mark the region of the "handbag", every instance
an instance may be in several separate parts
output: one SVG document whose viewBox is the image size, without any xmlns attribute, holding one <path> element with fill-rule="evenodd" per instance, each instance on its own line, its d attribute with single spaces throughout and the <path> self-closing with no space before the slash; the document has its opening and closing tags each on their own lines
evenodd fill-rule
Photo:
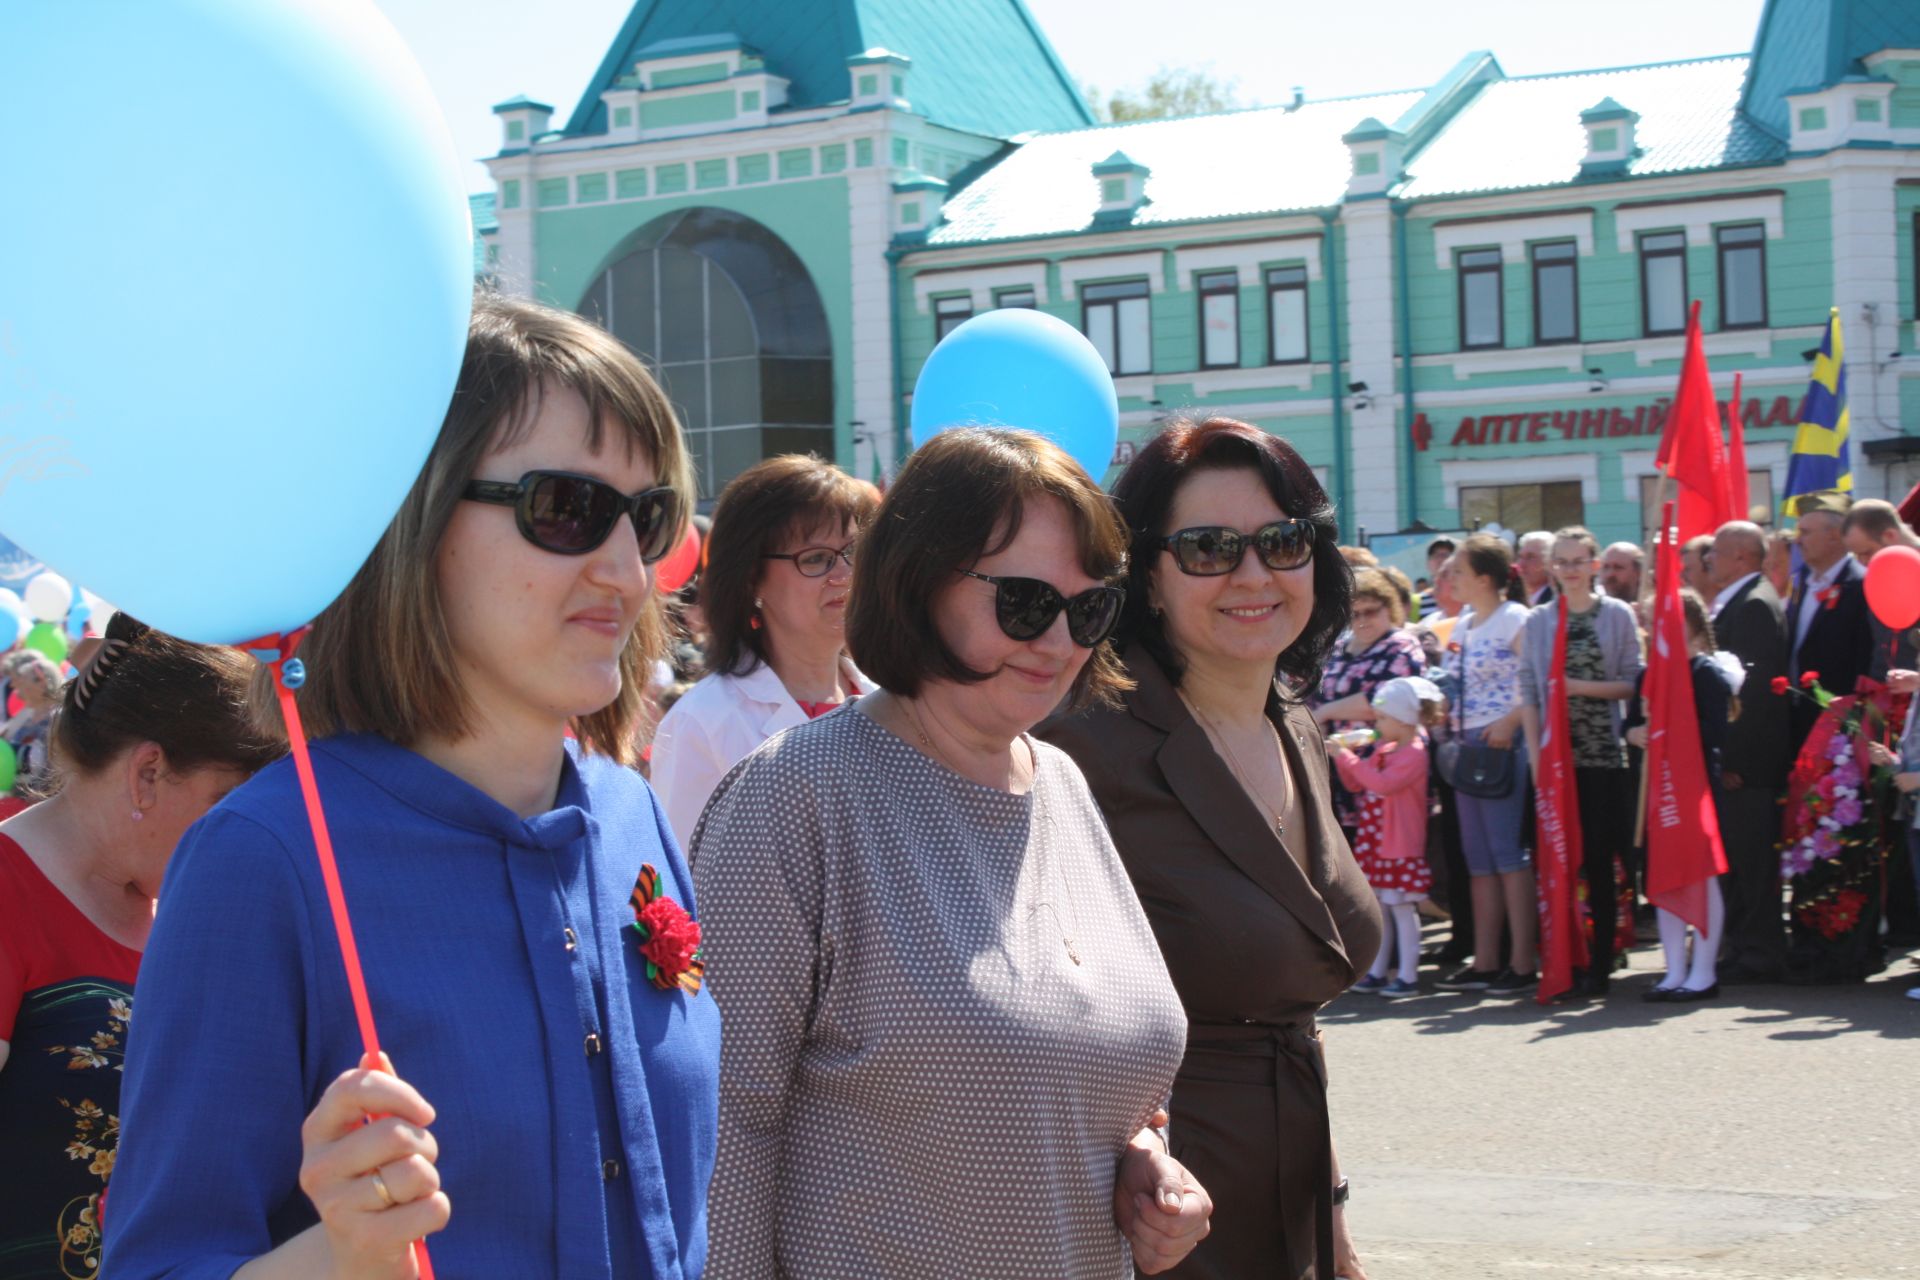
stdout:
<svg viewBox="0 0 1920 1280">
<path fill-rule="evenodd" d="M 1499 748 L 1483 743 L 1464 742 L 1463 708 L 1467 676 L 1466 644 L 1463 637 L 1461 648 L 1461 698 L 1456 701 L 1456 737 L 1440 746 L 1435 754 L 1435 766 L 1443 781 L 1458 793 L 1479 799 L 1500 799 L 1510 794 L 1515 784 L 1515 751 L 1510 748 Z"/>
</svg>

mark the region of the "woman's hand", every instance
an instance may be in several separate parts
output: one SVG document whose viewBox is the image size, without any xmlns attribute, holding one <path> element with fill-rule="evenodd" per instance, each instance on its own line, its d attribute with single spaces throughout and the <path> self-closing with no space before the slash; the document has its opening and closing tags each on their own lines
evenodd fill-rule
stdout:
<svg viewBox="0 0 1920 1280">
<path fill-rule="evenodd" d="M 333 1275 L 368 1280 L 412 1280 L 417 1274 L 411 1252 L 412 1241 L 445 1228 L 450 1216 L 450 1200 L 440 1189 L 435 1138 L 425 1128 L 434 1120 L 434 1110 L 414 1088 L 395 1076 L 383 1055 L 379 1064 L 364 1058 L 359 1068 L 342 1074 L 330 1085 L 302 1127 L 304 1154 L 298 1182 L 319 1214 L 331 1254 Z M 383 1117 L 365 1124 L 366 1116 Z"/>
<path fill-rule="evenodd" d="M 1899 762 L 1899 756 L 1882 743 L 1877 742 L 1868 743 L 1869 756 L 1875 765 L 1885 767 L 1896 767 Z"/>
<path fill-rule="evenodd" d="M 1888 672 L 1886 683 L 1893 694 L 1913 694 L 1920 691 L 1920 672 L 1904 669 L 1893 669 Z"/>
<path fill-rule="evenodd" d="M 1333 1208 L 1334 1258 L 1334 1274 L 1341 1280 L 1368 1280 L 1347 1225 L 1345 1206 L 1341 1205 Z"/>
<path fill-rule="evenodd" d="M 1518 724 L 1512 716 L 1507 716 L 1488 726 L 1484 734 L 1486 744 L 1497 749 L 1506 750 L 1512 746 Z"/>
<path fill-rule="evenodd" d="M 1130 1246 L 1136 1267 L 1145 1275 L 1159 1274 L 1179 1264 L 1210 1231 L 1211 1199 L 1186 1168 L 1167 1154 L 1152 1127 L 1137 1134 L 1121 1159 L 1114 1192 L 1115 1218 Z M 1149 1124 L 1162 1127 L 1168 1121 L 1165 1112 L 1156 1113 Z"/>
<path fill-rule="evenodd" d="M 1648 742 L 1648 731 L 1646 725 L 1637 725 L 1626 730 L 1625 739 L 1629 744 L 1644 751 Z"/>
<path fill-rule="evenodd" d="M 1920 772 L 1902 772 L 1895 774 L 1893 780 L 1896 787 L 1901 793 L 1911 793 L 1920 789 Z"/>
</svg>

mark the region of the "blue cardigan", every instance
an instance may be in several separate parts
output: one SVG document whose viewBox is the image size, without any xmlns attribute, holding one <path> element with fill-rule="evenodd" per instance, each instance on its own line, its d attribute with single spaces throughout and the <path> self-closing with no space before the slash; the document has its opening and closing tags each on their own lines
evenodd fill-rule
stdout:
<svg viewBox="0 0 1920 1280">
<path fill-rule="evenodd" d="M 435 1108 L 441 1182 L 453 1205 L 450 1226 L 429 1240 L 438 1275 L 694 1280 L 706 1256 L 706 1197 L 716 1142 L 719 1018 L 711 996 L 655 988 L 638 953 L 629 898 L 644 862 L 658 868 L 662 892 L 693 910 L 691 878 L 650 788 L 634 773 L 569 747 L 555 809 L 527 820 L 422 757 L 375 736 L 342 736 L 314 744 L 315 765 L 382 1042 L 397 1069 Z M 295 773 L 283 760 L 246 783 L 187 833 L 168 871 L 137 988 L 126 1065 L 121 1141 L 108 1197 L 105 1272 L 121 1280 L 226 1276 L 318 1220 L 298 1183 L 302 1122 L 330 1082 L 360 1060 L 360 1043 Z"/>
</svg>

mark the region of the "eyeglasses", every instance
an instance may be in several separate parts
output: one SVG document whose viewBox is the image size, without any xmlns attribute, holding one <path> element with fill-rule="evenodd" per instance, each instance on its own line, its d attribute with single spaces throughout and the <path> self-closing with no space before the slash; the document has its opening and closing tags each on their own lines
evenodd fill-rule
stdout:
<svg viewBox="0 0 1920 1280">
<path fill-rule="evenodd" d="M 1067 598 L 1048 582 L 1026 577 L 997 577 L 959 569 L 961 575 L 994 585 L 997 621 L 1004 634 L 1017 641 L 1029 641 L 1045 633 L 1062 611 L 1066 612 L 1069 637 L 1082 648 L 1092 648 L 1104 641 L 1117 623 L 1125 595 L 1123 588 L 1100 585 Z"/>
<path fill-rule="evenodd" d="M 1578 572 L 1593 568 L 1594 561 L 1590 558 L 1581 558 L 1572 560 L 1556 559 L 1551 561 L 1552 568 L 1568 572 Z"/>
<path fill-rule="evenodd" d="M 672 550 L 680 527 L 681 497 L 670 487 L 655 487 L 630 496 L 611 485 L 590 477 L 566 472 L 537 470 L 525 473 L 517 483 L 476 480 L 465 486 L 464 499 L 514 508 L 518 530 L 527 541 L 544 550 L 560 555 L 583 555 L 598 549 L 611 536 L 623 514 L 631 517 L 644 563 L 658 562 Z"/>
<path fill-rule="evenodd" d="M 844 561 L 850 569 L 853 564 L 854 543 L 836 549 L 816 546 L 806 547 L 794 553 L 767 553 L 763 559 L 786 560 L 791 561 L 802 576 L 809 578 L 822 578 L 831 573 L 836 559 Z"/>
<path fill-rule="evenodd" d="M 1314 526 L 1304 521 L 1290 518 L 1265 525 L 1248 535 L 1226 526 L 1206 526 L 1183 529 L 1161 540 L 1161 545 L 1173 553 L 1180 571 L 1191 576 L 1223 576 L 1236 570 L 1250 544 L 1266 567 L 1273 570 L 1295 569 L 1310 561 L 1315 541 Z"/>
</svg>

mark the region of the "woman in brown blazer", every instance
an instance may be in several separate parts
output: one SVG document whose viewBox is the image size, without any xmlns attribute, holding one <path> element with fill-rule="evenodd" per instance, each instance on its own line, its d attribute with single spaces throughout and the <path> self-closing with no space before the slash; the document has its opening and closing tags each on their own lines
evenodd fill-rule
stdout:
<svg viewBox="0 0 1920 1280">
<path fill-rule="evenodd" d="M 1325 1064 L 1314 1014 L 1367 970 L 1382 937 L 1378 907 L 1333 816 L 1328 762 L 1322 738 L 1299 693 L 1316 687 L 1322 661 L 1346 622 L 1352 579 L 1337 550 L 1332 506 L 1304 459 L 1284 441 L 1243 422 L 1178 420 L 1141 451 L 1113 492 L 1133 536 L 1128 594 L 1119 634 L 1133 687 L 1120 708 L 1057 718 L 1040 732 L 1078 761 L 1104 813 L 1190 1019 L 1188 1048 L 1172 1092 L 1171 1150 L 1214 1195 L 1213 1232 L 1172 1275 L 1197 1279 L 1365 1280 L 1343 1220 L 1344 1191 L 1329 1130 Z"/>
</svg>

